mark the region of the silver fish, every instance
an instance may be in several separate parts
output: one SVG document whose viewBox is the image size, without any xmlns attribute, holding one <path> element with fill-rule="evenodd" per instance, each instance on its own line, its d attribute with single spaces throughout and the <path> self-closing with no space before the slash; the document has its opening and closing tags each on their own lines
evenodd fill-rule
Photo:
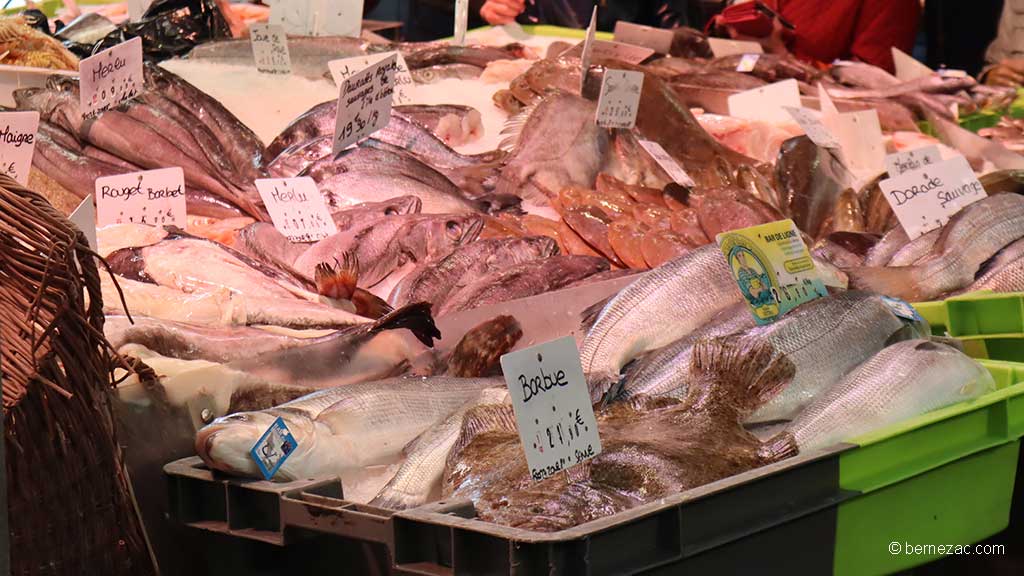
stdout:
<svg viewBox="0 0 1024 576">
<path fill-rule="evenodd" d="M 483 68 L 469 64 L 444 64 L 412 70 L 411 74 L 414 81 L 419 84 L 430 84 L 452 78 L 466 80 L 479 78 L 483 72 Z"/>
<path fill-rule="evenodd" d="M 944 226 L 927 260 L 918 265 L 896 268 L 856 268 L 848 270 L 851 287 L 866 289 L 916 302 L 928 300 L 944 293 L 960 289 L 971 284 L 983 263 L 1007 245 L 1024 236 L 1024 196 L 1004 193 L 987 197 L 964 208 Z"/>
<path fill-rule="evenodd" d="M 909 238 L 902 226 L 897 226 L 887 231 L 884 235 L 868 252 L 862 265 L 872 267 L 877 267 L 884 266 L 890 262 L 894 255 L 910 242 Z"/>
<path fill-rule="evenodd" d="M 345 471 L 391 461 L 399 455 L 403 447 L 430 427 L 437 424 L 488 388 L 503 385 L 494 379 L 462 379 L 446 377 L 395 379 L 342 386 L 321 391 L 268 410 L 234 414 L 218 419 L 196 434 L 196 451 L 211 468 L 235 475 L 260 478 L 261 474 L 249 454 L 250 448 L 279 416 L 284 420 L 297 443 L 273 479 L 279 481 L 337 476 Z"/>
<path fill-rule="evenodd" d="M 941 233 L 941 229 L 936 229 L 926 233 L 911 241 L 894 254 L 892 258 L 886 265 L 892 267 L 908 266 L 917 263 L 923 258 L 929 255 L 938 238 Z"/>
<path fill-rule="evenodd" d="M 629 361 L 643 353 L 665 346 L 707 323 L 721 310 L 740 301 L 742 297 L 730 270 L 716 245 L 709 245 L 694 250 L 647 273 L 622 290 L 600 309 L 581 346 L 582 369 L 588 376 L 592 400 L 597 401 L 619 381 L 621 368 Z M 610 397 L 618 395 L 615 389 Z"/>
<path fill-rule="evenodd" d="M 769 444 L 795 444 L 801 452 L 825 448 L 892 424 L 996 390 L 993 377 L 985 368 L 955 348 L 941 343 L 917 339 L 897 343 L 879 352 L 831 387 L 787 426 L 784 432 Z"/>
<path fill-rule="evenodd" d="M 1024 240 L 1018 240 L 999 251 L 996 255 L 982 266 L 972 284 L 960 291 L 952 293 L 955 295 L 984 290 L 999 292 L 1011 292 L 1024 291 Z"/>
</svg>

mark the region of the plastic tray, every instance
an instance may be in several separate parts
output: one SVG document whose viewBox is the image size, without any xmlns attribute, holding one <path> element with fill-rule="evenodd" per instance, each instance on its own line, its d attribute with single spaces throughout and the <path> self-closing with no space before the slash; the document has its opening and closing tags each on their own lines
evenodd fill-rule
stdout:
<svg viewBox="0 0 1024 576">
<path fill-rule="evenodd" d="M 919 312 L 932 326 L 933 332 L 942 333 L 961 339 L 984 339 L 991 338 L 1024 337 L 1024 293 L 1006 293 L 978 292 L 941 301 L 913 304 Z"/>
</svg>

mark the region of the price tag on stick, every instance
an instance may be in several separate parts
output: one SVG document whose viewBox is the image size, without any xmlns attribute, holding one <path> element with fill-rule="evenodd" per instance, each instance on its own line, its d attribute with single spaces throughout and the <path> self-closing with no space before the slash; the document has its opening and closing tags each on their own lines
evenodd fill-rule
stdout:
<svg viewBox="0 0 1024 576">
<path fill-rule="evenodd" d="M 259 179 L 255 181 L 256 187 L 270 215 L 275 228 L 293 242 L 315 242 L 336 233 L 337 229 L 324 200 L 313 179 L 308 177 L 277 179 Z"/>
<path fill-rule="evenodd" d="M 144 84 L 143 69 L 142 42 L 141 38 L 136 37 L 80 61 L 79 67 L 80 79 L 80 106 L 83 117 L 89 118 L 134 98 L 142 91 Z"/>
<path fill-rule="evenodd" d="M 595 5 L 592 12 L 592 17 L 589 25 L 587 31 L 581 54 L 581 71 L 580 90 L 583 94 L 590 66 L 592 53 L 596 31 L 596 22 L 597 6 Z"/>
<path fill-rule="evenodd" d="M 255 63 L 257 68 L 260 72 L 276 74 L 291 74 L 290 56 L 287 43 L 287 38 L 283 27 L 269 24 L 253 24 L 249 27 Z"/>
<path fill-rule="evenodd" d="M 157 226 L 173 225 L 184 228 L 186 224 L 186 194 L 183 170 L 179 167 L 129 173 L 95 179 L 95 193 L 97 208 L 97 227 L 103 227 L 108 225 L 133 223 Z"/>
<path fill-rule="evenodd" d="M 986 197 L 986 193 L 964 156 L 958 156 L 949 160 L 926 166 L 883 181 L 879 185 L 895 214 L 911 240 L 943 225 L 964 207 Z"/>
<path fill-rule="evenodd" d="M 465 38 L 468 25 L 469 0 L 456 0 L 455 4 L 454 25 L 454 44 L 461 46 L 465 44 Z"/>
<path fill-rule="evenodd" d="M 614 41 L 648 48 L 662 54 L 670 54 L 674 38 L 674 30 L 658 28 L 621 21 L 616 22 L 614 29 Z"/>
<path fill-rule="evenodd" d="M 582 369 L 577 346 L 573 337 L 569 336 L 501 356 L 500 362 L 511 398 L 523 447 L 533 480 L 538 481 L 565 470 L 592 458 L 601 452 L 601 445 L 588 387 Z"/>
<path fill-rule="evenodd" d="M 798 82 L 794 79 L 788 79 L 758 88 L 745 91 L 729 96 L 728 101 L 729 115 L 740 118 L 773 122 L 788 122 L 791 118 L 785 108 L 799 108 L 802 104 L 800 96 Z"/>
<path fill-rule="evenodd" d="M 391 56 L 346 79 L 342 84 L 338 101 L 333 151 L 335 155 L 348 146 L 366 137 L 387 125 L 390 119 L 398 67 L 396 56 Z"/>
<path fill-rule="evenodd" d="M 0 172 L 12 178 L 22 185 L 27 185 L 29 176 L 39 122 L 39 113 L 35 111 L 9 112 L 0 113 Z"/>
<path fill-rule="evenodd" d="M 639 140 L 638 143 L 657 163 L 675 183 L 685 187 L 691 187 L 695 186 L 695 182 L 675 160 L 664 149 L 659 143 L 653 141 L 643 140 Z"/>
<path fill-rule="evenodd" d="M 368 67 L 392 56 L 396 56 L 398 69 L 395 78 L 394 105 L 413 104 L 413 93 L 415 84 L 405 60 L 400 52 L 385 52 L 383 53 L 352 57 L 329 61 L 328 66 L 335 84 L 340 88 L 345 80 L 355 74 L 364 70 Z"/>
<path fill-rule="evenodd" d="M 903 174 L 907 172 L 911 172 L 942 161 L 941 154 L 937 146 L 933 145 L 902 152 L 886 155 L 885 162 L 889 177 L 895 177 Z"/>
<path fill-rule="evenodd" d="M 634 127 L 637 115 L 644 78 L 644 72 L 607 69 L 604 74 L 596 114 L 596 121 L 598 125 L 607 128 L 615 128 L 630 129 Z"/>
</svg>

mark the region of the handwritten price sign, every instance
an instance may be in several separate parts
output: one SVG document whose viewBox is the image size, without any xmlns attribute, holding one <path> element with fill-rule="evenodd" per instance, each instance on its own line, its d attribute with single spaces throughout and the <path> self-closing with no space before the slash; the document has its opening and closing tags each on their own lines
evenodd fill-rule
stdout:
<svg viewBox="0 0 1024 576">
<path fill-rule="evenodd" d="M 141 93 L 144 85 L 143 71 L 142 38 L 134 38 L 123 43 L 80 61 L 79 69 L 80 77 L 80 106 L 83 117 L 87 118 L 94 117 L 104 111 L 115 107 L 134 98 Z"/>
<path fill-rule="evenodd" d="M 39 123 L 39 113 L 35 111 L 13 112 L 0 113 L 0 172 L 12 178 L 21 184 L 26 185 L 28 181 L 35 141 Z"/>
<path fill-rule="evenodd" d="M 314 242 L 336 233 L 337 228 L 327 208 L 323 197 L 311 177 L 278 179 L 259 179 L 255 181 L 256 186 L 276 228 L 293 242 Z"/>
<path fill-rule="evenodd" d="M 337 154 L 350 145 L 366 137 L 387 125 L 390 119 L 395 87 L 395 81 L 398 70 L 397 58 L 393 55 L 370 66 L 345 80 L 342 84 L 338 100 L 333 152 Z"/>
<path fill-rule="evenodd" d="M 387 52 L 383 53 L 352 57 L 329 61 L 328 66 L 336 85 L 340 88 L 345 80 L 371 66 L 392 56 L 396 57 L 398 68 L 395 78 L 394 104 L 401 105 L 413 103 L 413 92 L 415 84 L 405 60 L 400 52 Z"/>
<path fill-rule="evenodd" d="M 291 74 L 291 65 L 286 34 L 282 26 L 266 24 L 252 24 L 250 28 L 251 40 L 255 62 L 258 70 L 263 73 L 280 74 Z"/>
<path fill-rule="evenodd" d="M 908 236 L 912 240 L 932 230 L 940 227 L 964 207 L 986 197 L 986 193 L 964 156 L 958 156 L 949 160 L 926 165 L 917 170 L 911 170 L 896 177 L 881 181 L 879 185 Z"/>
<path fill-rule="evenodd" d="M 598 125 L 607 128 L 615 128 L 630 129 L 634 127 L 639 106 L 644 74 L 644 72 L 607 69 L 603 77 L 596 115 L 596 121 Z"/>
<path fill-rule="evenodd" d="M 95 179 L 95 194 L 97 206 L 97 222 L 99 227 L 115 224 L 125 224 L 132 223 L 156 226 L 171 225 L 182 227 L 186 226 L 186 195 L 183 170 L 177 167 L 155 170 L 129 173 Z"/>
</svg>

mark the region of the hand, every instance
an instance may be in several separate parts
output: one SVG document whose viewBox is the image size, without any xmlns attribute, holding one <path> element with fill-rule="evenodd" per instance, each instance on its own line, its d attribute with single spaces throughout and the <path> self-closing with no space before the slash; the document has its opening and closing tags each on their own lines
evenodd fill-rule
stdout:
<svg viewBox="0 0 1024 576">
<path fill-rule="evenodd" d="M 786 44 L 792 34 L 790 30 L 784 27 L 777 17 L 773 21 L 773 29 L 770 35 L 766 37 L 754 37 L 743 35 L 730 26 L 724 26 L 731 38 L 735 40 L 753 42 L 761 44 L 766 53 L 779 54 L 786 54 L 788 51 Z"/>
<path fill-rule="evenodd" d="M 1024 84 L 1024 60 L 1004 60 L 988 71 L 985 77 L 985 84 L 992 85 L 1014 87 Z"/>
<path fill-rule="evenodd" d="M 508 24 L 514 22 L 515 18 L 525 10 L 525 0 L 487 0 L 480 10 L 480 16 L 491 25 L 499 25 Z"/>
</svg>

